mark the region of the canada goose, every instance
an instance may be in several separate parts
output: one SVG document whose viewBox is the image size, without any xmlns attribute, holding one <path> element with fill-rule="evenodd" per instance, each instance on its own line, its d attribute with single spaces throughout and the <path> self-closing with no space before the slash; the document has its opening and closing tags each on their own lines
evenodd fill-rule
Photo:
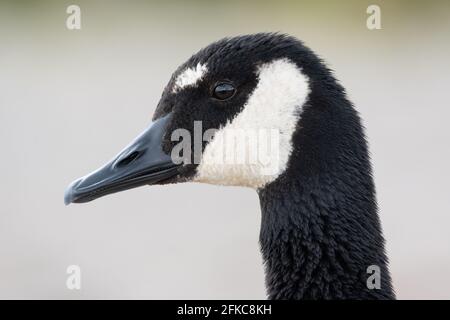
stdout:
<svg viewBox="0 0 450 320">
<path fill-rule="evenodd" d="M 72 183 L 65 192 L 65 204 L 86 202 L 108 194 L 148 184 L 162 184 L 191 181 L 251 187 L 259 193 L 262 215 L 260 245 L 265 264 L 267 293 L 270 299 L 394 299 L 378 214 L 368 149 L 359 116 L 347 98 L 344 89 L 321 60 L 298 40 L 289 36 L 269 32 L 223 39 L 204 48 L 177 69 L 165 89 L 153 117 L 153 123 L 112 161 L 96 171 Z M 244 163 L 226 163 L 217 160 L 222 150 L 235 150 L 225 133 L 229 130 L 246 130 L 275 129 L 278 134 L 269 155 L 269 163 L 276 162 L 275 170 L 264 172 L 267 166 L 260 161 Z M 181 142 L 172 136 L 177 129 L 194 136 L 195 121 L 201 121 L 202 134 L 213 128 L 219 129 L 200 145 L 201 154 L 196 163 L 193 143 L 179 153 L 182 157 L 181 161 L 174 161 L 173 150 Z M 369 266 L 379 267 L 380 285 L 377 289 L 367 285 Z"/>
</svg>

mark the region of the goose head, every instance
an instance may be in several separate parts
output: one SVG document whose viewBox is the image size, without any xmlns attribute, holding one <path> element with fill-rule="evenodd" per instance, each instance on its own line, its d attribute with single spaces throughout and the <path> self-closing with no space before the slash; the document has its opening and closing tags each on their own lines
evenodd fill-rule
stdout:
<svg viewBox="0 0 450 320">
<path fill-rule="evenodd" d="M 75 181 L 65 190 L 65 204 L 91 201 L 105 195 L 144 185 L 161 184 L 192 181 L 223 185 L 243 186 L 260 189 L 274 181 L 286 171 L 293 152 L 297 152 L 293 139 L 294 133 L 299 129 L 301 116 L 310 95 L 312 78 L 321 75 L 321 65 L 318 59 L 296 39 L 284 35 L 263 33 L 220 40 L 199 51 L 175 71 L 163 92 L 149 127 L 111 161 L 98 170 Z"/>
<path fill-rule="evenodd" d="M 391 284 L 378 216 L 373 182 L 366 141 L 358 115 L 346 97 L 344 90 L 319 58 L 299 41 L 289 36 L 263 33 L 220 40 L 199 51 L 176 70 L 163 92 L 149 127 L 112 160 L 96 171 L 72 183 L 65 192 L 65 204 L 90 201 L 108 194 L 145 185 L 185 182 L 201 182 L 214 184 L 250 187 L 257 190 L 260 199 L 262 216 L 260 238 L 261 249 L 266 267 L 266 281 L 269 298 L 286 299 L 337 299 L 390 299 L 395 297 Z M 365 281 L 366 269 L 373 264 L 382 272 L 381 290 L 371 290 Z"/>
</svg>

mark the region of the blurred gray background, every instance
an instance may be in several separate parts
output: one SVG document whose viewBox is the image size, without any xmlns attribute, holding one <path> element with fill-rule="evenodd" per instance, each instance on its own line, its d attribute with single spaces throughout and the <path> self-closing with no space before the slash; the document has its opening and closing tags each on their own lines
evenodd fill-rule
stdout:
<svg viewBox="0 0 450 320">
<path fill-rule="evenodd" d="M 334 70 L 362 115 L 371 147 L 380 210 L 395 287 L 399 298 L 450 298 L 450 271 L 449 125 L 448 87 L 450 82 L 450 27 L 450 1 L 246 1 L 203 1 L 155 3 L 142 1 L 9 1 L 0 0 L 0 144 L 2 151 L 0 174 L 0 298 L 57 298 L 68 299 L 91 298 L 211 298 L 265 298 L 264 277 L 258 242 L 260 219 L 259 202 L 255 192 L 248 189 L 194 184 L 146 187 L 106 197 L 86 205 L 63 206 L 63 192 L 68 183 L 98 167 L 113 156 L 149 123 L 163 88 L 177 66 L 200 48 L 221 37 L 264 31 L 282 31 L 298 37 L 325 59 Z M 366 28 L 366 7 L 373 3 L 381 5 L 383 29 L 371 31 Z M 82 269 L 82 290 L 69 291 L 66 287 L 66 268 L 74 263 Z M 74 3 L 81 7 L 82 30 L 71 31 L 66 28 L 66 7 Z"/>
</svg>

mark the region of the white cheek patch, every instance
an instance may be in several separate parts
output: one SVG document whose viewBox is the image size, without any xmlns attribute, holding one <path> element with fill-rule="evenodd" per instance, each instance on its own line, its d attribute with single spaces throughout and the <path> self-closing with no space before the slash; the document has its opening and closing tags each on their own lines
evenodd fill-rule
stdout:
<svg viewBox="0 0 450 320">
<path fill-rule="evenodd" d="M 176 92 L 186 87 L 193 86 L 199 81 L 203 78 L 207 71 L 207 69 L 206 65 L 199 63 L 198 63 L 195 68 L 188 68 L 178 75 L 175 81 L 175 83 L 172 91 L 175 93 Z"/>
<path fill-rule="evenodd" d="M 194 181 L 223 185 L 247 186 L 257 189 L 275 180 L 279 175 L 285 171 L 292 151 L 292 137 L 297 125 L 301 113 L 302 107 L 307 99 L 310 90 L 307 78 L 295 64 L 287 59 L 279 59 L 263 65 L 258 70 L 258 83 L 241 112 L 231 121 L 217 131 L 204 150 Z M 226 157 L 233 153 L 239 158 L 243 158 L 248 161 L 227 161 Z M 255 147 L 257 154 L 256 162 L 251 152 Z M 241 141 L 236 143 L 236 136 L 241 137 Z M 230 131 L 234 137 L 230 140 Z M 247 156 L 241 153 L 247 151 Z"/>
</svg>

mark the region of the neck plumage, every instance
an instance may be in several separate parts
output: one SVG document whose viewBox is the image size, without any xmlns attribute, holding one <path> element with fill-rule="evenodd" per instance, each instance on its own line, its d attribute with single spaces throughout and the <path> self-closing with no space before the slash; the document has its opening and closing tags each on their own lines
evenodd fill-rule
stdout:
<svg viewBox="0 0 450 320">
<path fill-rule="evenodd" d="M 294 184 L 278 190 L 266 189 L 260 192 L 262 219 L 260 242 L 266 269 L 266 282 L 269 299 L 389 299 L 394 297 L 391 285 L 380 227 L 374 203 L 363 195 L 351 194 L 347 197 L 336 189 L 332 182 L 318 178 L 305 186 Z M 372 272 L 366 273 L 375 265 L 380 271 L 380 288 L 369 288 L 368 282 Z"/>
<path fill-rule="evenodd" d="M 262 214 L 260 240 L 261 248 L 266 270 L 266 285 L 270 299 L 394 299 L 377 209 L 374 187 L 366 143 L 358 115 L 346 100 L 329 108 L 329 103 L 321 103 L 316 96 L 314 108 L 306 106 L 298 129 L 293 138 L 294 149 L 287 170 L 276 180 L 259 191 Z"/>
</svg>

